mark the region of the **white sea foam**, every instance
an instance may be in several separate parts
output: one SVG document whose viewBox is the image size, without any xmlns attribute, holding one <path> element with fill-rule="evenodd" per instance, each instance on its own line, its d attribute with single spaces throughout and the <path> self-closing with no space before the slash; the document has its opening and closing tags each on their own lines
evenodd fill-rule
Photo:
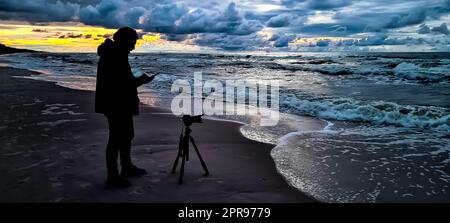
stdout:
<svg viewBox="0 0 450 223">
<path fill-rule="evenodd" d="M 438 81 L 450 77 L 450 65 L 446 64 L 432 67 L 423 67 L 419 65 L 412 63 L 406 62 L 402 62 L 395 67 L 394 70 L 395 75 L 409 79 L 413 80 L 434 81 Z"/>
<path fill-rule="evenodd" d="M 426 128 L 450 132 L 450 111 L 446 108 L 432 106 L 400 105 L 395 103 L 382 101 L 370 101 L 368 102 L 356 100 L 349 98 L 327 98 L 319 100 L 312 100 L 300 99 L 292 94 L 285 94 L 280 101 L 280 105 L 285 109 L 298 114 L 303 114 L 315 116 L 326 119 L 369 122 L 376 124 L 387 124 L 405 127 L 409 127 Z"/>
<path fill-rule="evenodd" d="M 293 186 L 319 200 L 326 202 L 409 202 L 446 201 L 450 198 L 448 194 L 450 177 L 448 157 L 450 153 L 450 140 L 443 137 L 441 133 L 416 131 L 407 128 L 358 126 L 340 131 L 327 132 L 323 131 L 297 132 L 288 134 L 280 139 L 278 145 L 272 150 L 271 154 L 275 161 L 278 172 Z M 412 196 L 402 196 L 402 194 L 409 194 Z"/>
</svg>

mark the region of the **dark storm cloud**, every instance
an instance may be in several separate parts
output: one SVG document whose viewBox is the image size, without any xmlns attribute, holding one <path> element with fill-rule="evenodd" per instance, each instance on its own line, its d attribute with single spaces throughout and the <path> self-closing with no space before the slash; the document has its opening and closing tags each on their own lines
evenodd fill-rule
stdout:
<svg viewBox="0 0 450 223">
<path fill-rule="evenodd" d="M 185 34 L 163 34 L 162 33 L 161 38 L 169 41 L 176 41 L 178 42 L 183 41 L 189 36 Z"/>
<path fill-rule="evenodd" d="M 304 17 L 300 17 L 294 14 L 290 13 L 283 13 L 285 14 L 280 14 L 272 17 L 266 22 L 266 26 L 269 27 L 279 27 L 298 26 L 303 25 L 305 19 Z"/>
<path fill-rule="evenodd" d="M 446 23 L 443 23 L 439 26 L 430 28 L 428 25 L 424 24 L 420 25 L 419 28 L 418 33 L 421 34 L 442 34 L 449 35 L 450 33 L 450 31 L 449 31 Z"/>
<path fill-rule="evenodd" d="M 269 27 L 284 27 L 289 26 L 290 23 L 292 18 L 292 15 L 288 14 L 280 14 L 275 16 L 274 16 L 267 21 L 266 25 Z"/>
<path fill-rule="evenodd" d="M 72 3 L 79 4 L 81 6 L 94 5 L 98 4 L 101 0 L 50 0 L 50 2 L 54 2 L 59 1 L 65 3 L 69 2 Z"/>
<path fill-rule="evenodd" d="M 280 0 L 282 1 L 278 1 L 283 5 L 289 7 L 293 7 L 298 5 L 298 3 L 301 3 L 306 1 L 308 0 Z"/>
<path fill-rule="evenodd" d="M 430 33 L 431 29 L 429 28 L 430 27 L 424 24 L 422 24 L 419 28 L 418 33 L 421 34 L 425 34 Z"/>
<path fill-rule="evenodd" d="M 411 11 L 390 17 L 390 18 L 386 24 L 384 24 L 382 28 L 397 28 L 406 26 L 411 25 L 419 24 L 423 22 L 426 18 L 427 12 L 427 10 L 423 8 L 415 8 L 411 10 Z"/>
<path fill-rule="evenodd" d="M 296 36 L 294 35 L 287 35 L 283 33 L 279 33 L 271 36 L 268 41 L 269 41 L 273 42 L 273 46 L 276 47 L 284 47 L 288 46 L 289 42 L 290 42 L 296 38 Z"/>
<path fill-rule="evenodd" d="M 103 0 L 99 4 L 95 6 L 89 5 L 81 9 L 79 13 L 79 20 L 83 23 L 89 25 L 99 25 L 107 27 L 116 28 L 122 25 L 121 18 L 119 12 L 127 8 L 124 1 Z"/>
<path fill-rule="evenodd" d="M 30 22 L 49 21 L 61 21 L 78 20 L 83 23 L 89 25 L 98 25 L 111 28 L 116 28 L 122 26 L 131 26 L 137 28 L 141 28 L 146 31 L 173 34 L 210 33 L 226 33 L 232 35 L 247 35 L 263 29 L 263 25 L 259 20 L 245 18 L 245 13 L 238 9 L 235 3 L 231 2 L 223 8 L 200 8 L 194 9 L 188 8 L 185 4 L 172 1 L 149 1 L 103 0 L 94 5 L 80 6 L 79 2 L 75 3 L 67 1 L 62 2 L 58 1 L 30 0 L 21 1 L 9 0 L 5 0 L 0 6 L 0 18 L 5 19 L 25 20 Z"/>
<path fill-rule="evenodd" d="M 87 25 L 93 25 L 114 28 L 125 26 L 142 29 L 146 32 L 155 32 L 160 33 L 162 38 L 171 41 L 190 41 L 194 44 L 216 47 L 226 49 L 253 49 L 269 46 L 282 48 L 289 46 L 293 36 L 303 35 L 312 36 L 337 36 L 344 37 L 356 35 L 371 36 L 366 39 L 362 38 L 360 42 L 340 42 L 341 45 L 350 45 L 367 46 L 391 44 L 409 44 L 415 41 L 400 41 L 385 37 L 389 33 L 401 28 L 411 29 L 411 33 L 449 35 L 447 24 L 434 27 L 423 25 L 417 29 L 417 25 L 440 19 L 450 14 L 450 0 L 369 0 L 365 1 L 355 0 L 267 0 L 233 1 L 213 0 L 209 1 L 187 0 L 182 1 L 170 0 L 28 0 L 19 1 L 15 0 L 0 0 L 0 19 L 7 20 L 23 20 L 33 23 L 64 21 L 70 21 L 81 22 Z M 257 32 L 265 28 L 276 33 L 269 40 L 261 38 Z M 325 40 L 316 43 L 314 47 L 328 47 L 334 45 L 330 42 Z M 65 34 L 63 38 L 72 38 Z"/>
<path fill-rule="evenodd" d="M 235 3 L 231 2 L 223 10 L 213 9 L 205 9 L 199 8 L 191 10 L 183 4 L 170 3 L 158 4 L 153 4 L 151 8 L 145 8 L 140 6 L 130 7 L 127 8 L 124 0 L 104 0 L 95 6 L 90 5 L 80 10 L 80 21 L 86 24 L 93 25 L 100 25 L 108 27 L 115 28 L 126 25 L 143 29 L 148 32 L 156 32 L 170 34 L 214 33 L 226 33 L 232 35 L 246 35 L 261 30 L 264 26 L 257 20 L 246 19 L 243 13 L 240 12 Z"/>
<path fill-rule="evenodd" d="M 244 35 L 237 35 L 215 34 L 209 34 L 203 33 L 201 34 L 192 34 L 187 42 L 195 45 L 212 47 L 227 50 L 255 50 L 260 49 L 267 46 L 267 41 L 263 40 L 260 36 L 254 34 Z"/>
<path fill-rule="evenodd" d="M 258 20 L 267 27 L 277 28 L 282 27 L 296 26 L 303 25 L 303 23 L 309 13 L 303 9 L 299 9 L 281 9 L 273 10 L 266 12 L 259 12 L 245 11 L 244 17 L 248 20 Z"/>
<path fill-rule="evenodd" d="M 296 32 L 312 34 L 338 36 L 343 36 L 366 32 L 385 32 L 388 30 L 406 27 L 423 23 L 428 19 L 439 19 L 441 16 L 450 14 L 450 9 L 446 7 L 446 3 L 442 0 L 433 0 L 428 2 L 424 1 L 410 2 L 406 8 L 404 3 L 399 6 L 394 5 L 388 10 L 361 9 L 345 13 L 339 12 L 332 17 L 336 21 L 332 23 L 321 23 L 306 25 L 302 27 L 296 27 L 292 29 Z M 390 3 L 388 2 L 379 1 L 385 7 Z M 393 1 L 397 3 L 401 1 Z"/>
<path fill-rule="evenodd" d="M 201 9 L 197 9 L 191 12 L 183 14 L 175 24 L 175 20 L 164 30 L 168 33 L 177 33 L 181 34 L 198 33 L 225 33 L 235 35 L 247 35 L 260 30 L 264 27 L 262 25 L 258 20 L 246 20 L 240 13 L 236 7 L 236 3 L 230 3 L 225 10 L 209 12 Z M 157 30 L 160 25 L 155 23 L 150 19 L 146 24 L 148 31 Z"/>
<path fill-rule="evenodd" d="M 330 45 L 331 41 L 332 40 L 324 39 L 326 40 L 321 40 L 317 41 L 316 46 L 321 47 L 326 47 Z"/>
<path fill-rule="evenodd" d="M 53 2 L 49 1 L 41 0 L 24 0 L 20 1 L 14 0 L 2 0 L 0 6 L 0 19 L 13 20 L 23 20 L 35 22 L 38 21 L 69 21 L 73 20 L 78 12 L 80 5 L 69 2 L 64 3 L 60 1 Z"/>
<path fill-rule="evenodd" d="M 307 5 L 308 8 L 315 10 L 326 10 L 331 9 L 338 8 L 350 5 L 352 1 L 350 0 L 308 0 L 306 5 Z"/>
<path fill-rule="evenodd" d="M 431 31 L 434 32 L 435 32 L 447 35 L 449 34 L 449 31 L 446 23 L 442 23 L 440 26 L 432 28 Z"/>
</svg>

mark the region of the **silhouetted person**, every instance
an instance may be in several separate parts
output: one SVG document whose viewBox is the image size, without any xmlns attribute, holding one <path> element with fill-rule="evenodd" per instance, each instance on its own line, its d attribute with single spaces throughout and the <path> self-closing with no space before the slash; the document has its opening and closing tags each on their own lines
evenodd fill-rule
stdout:
<svg viewBox="0 0 450 223">
<path fill-rule="evenodd" d="M 146 173 L 145 169 L 141 169 L 132 164 L 130 153 L 131 146 L 131 142 L 134 137 L 133 116 L 139 115 L 139 101 L 136 88 L 143 84 L 150 82 L 154 77 L 150 77 L 145 74 L 139 78 L 135 78 L 132 73 L 128 60 L 128 56 L 130 51 L 134 50 L 138 36 L 136 31 L 129 27 L 121 27 L 113 36 L 113 40 L 107 39 L 99 46 L 97 52 L 100 57 L 98 65 L 95 101 L 95 112 L 104 114 L 108 120 L 109 128 L 109 138 L 106 153 L 107 175 L 107 185 L 115 187 L 125 187 L 131 184 L 122 177 L 138 176 Z M 119 176 L 117 161 L 120 152 L 121 173 Z"/>
</svg>

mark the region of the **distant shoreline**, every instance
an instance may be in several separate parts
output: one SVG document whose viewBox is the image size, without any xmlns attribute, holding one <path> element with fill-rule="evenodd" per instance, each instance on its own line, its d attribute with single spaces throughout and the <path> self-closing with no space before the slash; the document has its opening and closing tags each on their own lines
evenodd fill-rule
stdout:
<svg viewBox="0 0 450 223">
<path fill-rule="evenodd" d="M 20 53 L 33 52 L 37 52 L 39 51 L 24 49 L 20 49 L 6 46 L 6 45 L 0 43 L 0 55 L 3 54 Z"/>
<path fill-rule="evenodd" d="M 222 50 L 224 51 L 211 50 L 210 52 L 206 51 L 183 51 L 167 50 L 165 51 L 150 51 L 146 52 L 136 51 L 131 53 L 134 54 L 172 54 L 200 54 L 223 55 L 235 55 L 246 55 L 247 57 L 256 56 L 261 56 L 273 54 L 284 53 L 290 53 L 294 54 L 296 53 L 300 54 L 307 53 L 340 53 L 363 54 L 393 54 L 391 55 L 399 54 L 403 55 L 408 54 L 414 54 L 414 56 L 421 54 L 450 54 L 450 51 L 423 51 L 425 52 L 417 51 L 410 51 L 412 52 L 404 51 L 329 51 L 325 52 L 317 51 L 275 51 L 265 52 L 261 54 L 262 51 L 230 51 Z M 0 43 L 0 55 L 4 54 L 33 52 L 40 53 L 62 53 L 60 54 L 68 53 L 96 53 L 95 51 L 89 52 L 81 52 L 77 51 L 69 52 L 61 52 L 39 51 L 35 50 L 25 49 L 10 47 Z"/>
</svg>

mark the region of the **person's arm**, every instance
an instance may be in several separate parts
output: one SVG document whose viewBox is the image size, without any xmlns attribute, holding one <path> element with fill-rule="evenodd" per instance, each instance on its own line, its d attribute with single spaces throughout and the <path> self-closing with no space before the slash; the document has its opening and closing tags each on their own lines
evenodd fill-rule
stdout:
<svg viewBox="0 0 450 223">
<path fill-rule="evenodd" d="M 151 76 L 147 76 L 149 75 L 144 74 L 138 78 L 135 79 L 136 87 L 138 87 L 144 84 L 148 83 L 153 80 L 158 73 Z"/>
</svg>

